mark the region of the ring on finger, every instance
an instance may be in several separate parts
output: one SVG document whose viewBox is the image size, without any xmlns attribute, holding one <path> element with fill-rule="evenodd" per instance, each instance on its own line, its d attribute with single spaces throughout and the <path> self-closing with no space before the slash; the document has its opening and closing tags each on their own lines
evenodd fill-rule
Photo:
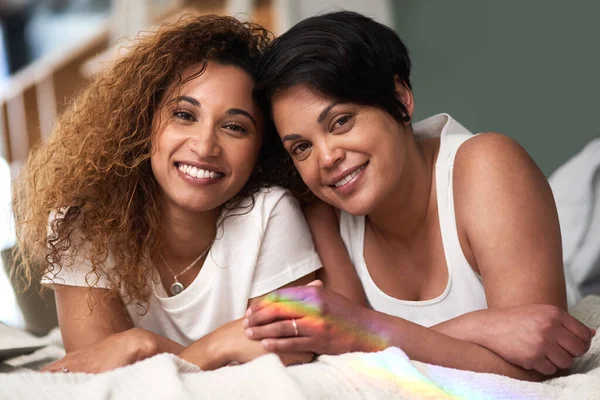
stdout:
<svg viewBox="0 0 600 400">
<path fill-rule="evenodd" d="M 63 366 L 60 366 L 60 368 L 61 372 L 65 373 L 69 373 L 70 371 L 67 367 Z"/>
<path fill-rule="evenodd" d="M 292 324 L 294 329 L 294 333 L 296 337 L 299 336 L 299 332 L 296 320 L 294 319 L 296 318 L 292 318 Z"/>
</svg>

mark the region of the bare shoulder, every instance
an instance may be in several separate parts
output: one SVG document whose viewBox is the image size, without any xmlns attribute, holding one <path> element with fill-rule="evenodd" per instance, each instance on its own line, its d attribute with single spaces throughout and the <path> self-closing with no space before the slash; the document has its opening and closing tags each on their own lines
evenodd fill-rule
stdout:
<svg viewBox="0 0 600 400">
<path fill-rule="evenodd" d="M 460 168 L 460 172 L 467 172 L 475 166 L 475 169 L 486 168 L 495 168 L 501 166 L 505 169 L 516 162 L 524 166 L 528 164 L 536 165 L 521 145 L 515 140 L 503 134 L 492 132 L 482 133 L 466 141 L 458 150 L 455 162 L 455 167 Z"/>
<path fill-rule="evenodd" d="M 521 188 L 529 192 L 533 189 L 549 190 L 546 179 L 541 171 L 522 146 L 515 140 L 502 134 L 489 132 L 480 134 L 470 139 L 459 148 L 456 156 L 454 170 L 454 193 L 462 197 L 477 193 L 491 195 L 498 195 L 514 193 L 522 193 Z"/>
</svg>

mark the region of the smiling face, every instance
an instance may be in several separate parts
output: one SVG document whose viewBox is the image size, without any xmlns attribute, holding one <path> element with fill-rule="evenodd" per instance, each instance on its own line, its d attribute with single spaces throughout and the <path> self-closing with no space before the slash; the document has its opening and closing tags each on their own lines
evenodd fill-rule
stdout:
<svg viewBox="0 0 600 400">
<path fill-rule="evenodd" d="M 257 160 L 262 142 L 262 114 L 252 97 L 253 79 L 242 69 L 209 61 L 203 73 L 181 86 L 180 90 L 171 90 L 154 117 L 154 126 L 159 129 L 153 142 L 153 152 L 151 156 L 152 171 L 161 188 L 163 201 L 169 205 L 192 211 L 204 211 L 213 210 L 227 202 L 240 191 L 248 180 Z M 183 72 L 184 80 L 198 71 L 201 66 L 197 64 Z"/>
<path fill-rule="evenodd" d="M 353 215 L 366 215 L 376 209 L 387 198 L 401 188 L 402 176 L 407 156 L 407 143 L 413 132 L 382 109 L 360 105 L 336 102 L 319 95 L 305 85 L 296 85 L 275 95 L 272 100 L 272 111 L 275 124 L 286 150 L 290 153 L 296 167 L 309 189 L 322 200 Z"/>
</svg>

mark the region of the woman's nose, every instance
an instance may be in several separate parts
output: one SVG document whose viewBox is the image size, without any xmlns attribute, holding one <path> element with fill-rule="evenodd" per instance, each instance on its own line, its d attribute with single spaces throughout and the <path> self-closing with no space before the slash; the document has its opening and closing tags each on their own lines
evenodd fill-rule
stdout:
<svg viewBox="0 0 600 400">
<path fill-rule="evenodd" d="M 323 143 L 319 150 L 320 151 L 320 155 L 319 159 L 321 168 L 328 169 L 335 167 L 338 164 L 345 158 L 345 151 L 341 147 L 330 141 Z"/>
<path fill-rule="evenodd" d="M 210 129 L 206 128 L 208 129 L 203 129 L 203 132 L 191 136 L 188 140 L 188 146 L 190 149 L 201 157 L 215 157 L 221 155 L 222 149 L 218 142 L 217 134 L 214 129 Z"/>
</svg>

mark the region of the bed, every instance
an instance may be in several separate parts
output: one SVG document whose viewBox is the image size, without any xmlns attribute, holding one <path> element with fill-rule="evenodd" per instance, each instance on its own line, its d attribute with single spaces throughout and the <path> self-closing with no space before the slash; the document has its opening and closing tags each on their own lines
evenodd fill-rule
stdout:
<svg viewBox="0 0 600 400">
<path fill-rule="evenodd" d="M 41 373 L 34 370 L 64 354 L 54 331 L 45 340 L 50 344 L 31 354 L 6 361 L 4 365 L 13 371 L 0 374 L 0 399 L 139 399 L 272 399 L 326 399 L 331 398 L 356 399 L 600 399 L 600 334 L 593 339 L 590 351 L 577 360 L 567 376 L 551 379 L 543 383 L 524 382 L 497 375 L 456 370 L 412 361 L 399 348 L 390 348 L 378 353 L 350 353 L 338 356 L 321 356 L 311 364 L 285 368 L 275 355 L 266 355 L 244 365 L 226 367 L 215 371 L 204 372 L 173 355 L 161 354 L 127 367 L 96 375 L 86 374 Z M 588 296 L 579 302 L 570 312 L 591 327 L 600 327 L 600 296 Z"/>
</svg>

